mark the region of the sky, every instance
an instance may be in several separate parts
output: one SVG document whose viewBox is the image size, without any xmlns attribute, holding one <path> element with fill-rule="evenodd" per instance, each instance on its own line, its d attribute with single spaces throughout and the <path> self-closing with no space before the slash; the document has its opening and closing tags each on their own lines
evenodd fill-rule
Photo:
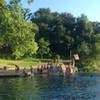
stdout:
<svg viewBox="0 0 100 100">
<path fill-rule="evenodd" d="M 54 12 L 56 11 L 61 13 L 62 12 L 67 12 L 72 14 L 76 17 L 81 16 L 79 15 L 84 14 L 90 19 L 88 20 L 95 21 L 99 21 L 100 23 L 100 11 L 99 13 L 100 9 L 100 0 L 34 0 L 34 2 L 32 4 L 28 5 L 26 1 L 27 0 L 22 0 L 22 2 L 24 6 L 24 7 L 29 8 L 33 11 L 31 12 L 34 12 L 38 10 L 40 8 L 48 8 L 52 9 L 50 10 Z"/>
</svg>

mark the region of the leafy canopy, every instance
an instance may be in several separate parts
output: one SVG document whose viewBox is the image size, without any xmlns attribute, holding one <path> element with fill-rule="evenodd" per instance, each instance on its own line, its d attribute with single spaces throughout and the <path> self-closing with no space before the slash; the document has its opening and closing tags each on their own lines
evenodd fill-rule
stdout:
<svg viewBox="0 0 100 100">
<path fill-rule="evenodd" d="M 10 4 L 9 5 L 5 4 L 4 7 L 1 8 L 0 13 L 0 24 L 1 22 L 0 29 L 0 48 L 1 52 L 9 54 L 12 57 L 16 59 L 18 59 L 22 57 L 27 55 L 31 56 L 36 53 L 36 52 L 38 48 L 37 43 L 35 41 L 35 35 L 34 30 L 37 30 L 37 26 L 33 23 L 29 21 L 27 21 L 25 20 L 23 15 L 21 14 L 23 9 L 21 5 L 20 7 L 20 0 L 11 0 Z"/>
</svg>

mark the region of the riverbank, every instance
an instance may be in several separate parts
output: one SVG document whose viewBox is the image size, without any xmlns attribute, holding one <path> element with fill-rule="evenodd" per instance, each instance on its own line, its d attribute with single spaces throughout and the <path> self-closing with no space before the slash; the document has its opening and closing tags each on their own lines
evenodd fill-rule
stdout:
<svg viewBox="0 0 100 100">
<path fill-rule="evenodd" d="M 0 68 L 4 67 L 5 66 L 10 67 L 12 70 L 13 66 L 15 68 L 14 64 L 15 65 L 17 65 L 21 68 L 24 68 L 22 67 L 27 68 L 34 67 L 35 69 L 38 65 L 47 64 L 48 62 L 52 62 L 54 60 L 52 59 L 37 59 L 29 58 L 29 59 L 15 60 L 14 60 L 0 59 Z M 69 60 L 61 60 L 58 62 L 64 62 L 68 61 L 69 63 Z"/>
<path fill-rule="evenodd" d="M 68 62 L 64 64 L 65 63 L 59 62 L 55 60 L 51 62 L 47 62 L 37 63 L 34 65 L 27 65 L 27 67 L 23 66 L 19 65 L 21 66 L 18 65 L 19 62 L 17 61 L 9 61 L 9 64 L 7 59 L 7 61 L 4 60 L 4 62 L 2 62 L 2 66 L 0 69 L 0 76 L 30 76 L 35 74 L 39 75 L 37 74 L 41 74 L 56 75 L 67 75 L 74 74 L 78 72 L 78 68 L 74 66 Z M 22 63 L 20 60 L 20 65 Z M 6 63 L 6 65 L 3 65 L 4 64 Z"/>
<path fill-rule="evenodd" d="M 31 66 L 35 67 L 40 64 L 42 64 L 44 63 L 38 60 L 39 59 L 31 60 L 25 60 L 27 59 L 23 60 L 12 60 L 0 59 L 0 68 L 4 67 L 5 66 L 10 67 L 8 68 L 13 69 L 14 65 L 17 65 L 21 68 L 25 67 L 23 68 L 29 68 Z"/>
<path fill-rule="evenodd" d="M 20 69 L 26 68 L 27 69 L 31 68 L 29 67 L 37 68 L 38 65 L 48 64 L 47 63 L 52 61 L 52 59 L 41 59 L 43 60 L 39 59 L 35 59 L 31 58 L 33 59 L 28 59 L 18 60 L 14 60 L 0 59 L 0 68 L 3 68 L 4 66 L 9 67 L 10 71 L 11 70 L 15 69 L 15 65 L 17 65 L 21 68 Z M 93 61 L 88 60 L 83 63 L 85 63 L 84 66 L 79 68 L 79 72 L 81 72 L 85 73 L 83 72 L 88 73 L 96 73 L 100 72 L 100 66 L 99 68 L 100 64 L 100 61 L 98 60 L 91 60 Z M 62 60 L 59 62 L 64 62 L 67 60 Z"/>
</svg>

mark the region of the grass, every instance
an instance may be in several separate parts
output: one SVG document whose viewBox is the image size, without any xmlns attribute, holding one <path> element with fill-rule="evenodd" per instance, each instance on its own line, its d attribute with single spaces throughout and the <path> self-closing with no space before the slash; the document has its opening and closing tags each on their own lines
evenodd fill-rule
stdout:
<svg viewBox="0 0 100 100">
<path fill-rule="evenodd" d="M 17 65 L 21 68 L 25 68 L 23 67 L 28 68 L 32 67 L 30 66 L 36 67 L 41 64 L 46 64 L 44 63 L 50 62 L 53 60 L 51 59 L 37 59 L 29 58 L 25 58 L 22 60 L 10 60 L 4 59 L 0 59 L 0 68 L 4 68 L 2 67 L 6 66 L 10 69 L 15 69 L 15 66 L 13 65 Z M 61 60 L 61 62 L 62 62 L 62 61 Z"/>
<path fill-rule="evenodd" d="M 0 59 L 0 68 L 3 68 L 1 67 L 6 66 L 12 69 L 15 68 L 14 65 L 17 65 L 21 67 L 21 68 L 26 67 L 24 68 L 29 68 L 31 66 L 36 67 L 40 64 L 43 64 L 43 62 L 41 62 L 38 60 L 25 60 L 27 59 L 21 60 L 12 60 Z"/>
</svg>

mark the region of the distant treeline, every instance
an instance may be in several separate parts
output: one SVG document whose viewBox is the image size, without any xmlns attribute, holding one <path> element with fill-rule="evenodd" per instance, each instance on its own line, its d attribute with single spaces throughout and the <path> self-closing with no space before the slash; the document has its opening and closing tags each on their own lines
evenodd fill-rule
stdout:
<svg viewBox="0 0 100 100">
<path fill-rule="evenodd" d="M 49 53 L 46 54 L 53 54 L 60 55 L 63 59 L 63 57 L 65 58 L 69 56 L 71 50 L 72 54 L 77 53 L 78 53 L 83 57 L 91 55 L 95 55 L 95 51 L 96 53 L 98 51 L 96 46 L 98 35 L 99 32 L 100 34 L 100 23 L 96 22 L 92 22 L 88 20 L 87 16 L 83 15 L 83 14 L 79 17 L 77 18 L 73 16 L 73 15 L 69 13 L 65 13 L 51 12 L 49 8 L 45 9 L 46 8 L 42 8 L 40 9 L 34 13 L 31 19 L 32 22 L 37 24 L 39 28 L 39 30 L 36 34 L 36 40 L 39 45 L 42 46 L 41 43 L 41 41 L 49 42 L 47 43 L 50 45 L 46 46 L 49 50 Z"/>
<path fill-rule="evenodd" d="M 98 22 L 93 22 L 89 21 L 87 17 L 83 13 L 80 17 L 76 17 L 69 13 L 63 12 L 65 13 L 51 12 L 49 8 L 42 8 L 37 11 L 33 14 L 29 9 L 25 8 L 21 5 L 21 0 L 10 0 L 9 4 L 7 4 L 5 0 L 0 0 L 0 57 L 6 58 L 19 59 L 26 57 L 46 58 L 57 58 L 68 59 L 71 51 L 72 54 L 78 53 L 82 61 L 88 57 L 93 58 L 97 57 L 100 53 L 100 46 L 99 48 L 100 42 L 100 34 L 99 36 L 100 30 L 100 23 Z M 30 4 L 31 1 L 32 0 L 28 0 Z"/>
</svg>

